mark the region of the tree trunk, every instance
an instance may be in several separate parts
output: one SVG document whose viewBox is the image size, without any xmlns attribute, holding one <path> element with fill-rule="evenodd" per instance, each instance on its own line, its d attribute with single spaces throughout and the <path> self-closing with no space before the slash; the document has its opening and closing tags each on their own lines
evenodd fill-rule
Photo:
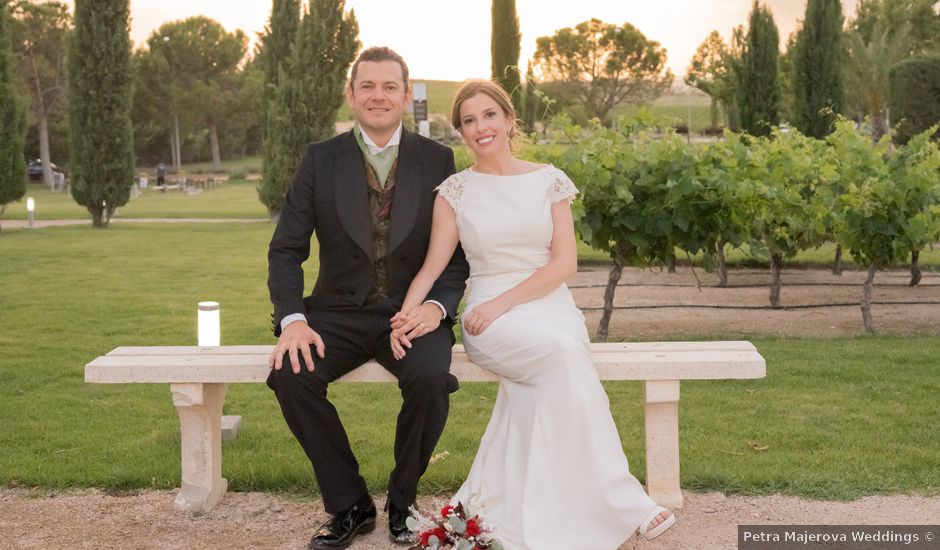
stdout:
<svg viewBox="0 0 940 550">
<path fill-rule="evenodd" d="M 843 272 L 842 262 L 842 258 L 843 250 L 840 243 L 836 248 L 832 271 L 833 275 L 841 276 Z"/>
<path fill-rule="evenodd" d="M 177 152 L 176 145 L 175 136 L 173 132 L 171 132 L 169 138 L 170 136 L 171 158 L 171 164 L 175 169 L 178 165 Z"/>
<path fill-rule="evenodd" d="M 179 119 L 178 115 L 174 114 L 175 143 L 175 167 L 178 173 L 181 168 L 181 162 L 182 164 L 181 155 L 180 132 L 179 129 Z"/>
<path fill-rule="evenodd" d="M 217 172 L 221 170 L 221 162 L 217 129 L 217 125 L 211 124 L 209 128 L 210 132 L 210 140 L 213 166 L 213 170 Z"/>
<path fill-rule="evenodd" d="M 674 250 L 669 253 L 668 262 L 668 266 L 667 271 L 672 274 L 676 273 L 677 260 Z"/>
<path fill-rule="evenodd" d="M 718 265 L 719 287 L 723 288 L 728 286 L 728 278 L 726 261 L 724 254 L 724 249 L 727 242 L 723 239 L 719 239 L 716 246 L 716 254 Z"/>
<path fill-rule="evenodd" d="M 622 275 L 623 263 L 623 257 L 618 257 L 613 263 L 609 274 L 609 278 L 604 297 L 604 305 L 603 314 L 596 333 L 596 338 L 601 341 L 607 341 L 609 332 L 609 323 L 612 315 L 614 294 L 618 283 Z"/>
<path fill-rule="evenodd" d="M 873 143 L 877 143 L 883 136 L 889 132 L 887 124 L 886 112 L 883 111 L 871 117 L 871 138 Z"/>
<path fill-rule="evenodd" d="M 772 262 L 772 280 L 770 290 L 770 302 L 772 307 L 777 308 L 781 307 L 780 305 L 780 301 L 781 279 L 780 281 L 782 262 L 782 254 L 771 254 Z"/>
<path fill-rule="evenodd" d="M 268 209 L 269 215 L 269 221 L 270 221 L 276 224 L 279 220 L 279 218 L 281 211 L 278 209 L 270 208 Z"/>
<path fill-rule="evenodd" d="M 89 209 L 90 214 L 91 212 L 93 227 L 96 228 L 105 228 L 106 224 L 104 220 L 104 213 L 102 208 L 97 206 Z"/>
<path fill-rule="evenodd" d="M 922 276 L 921 271 L 919 267 L 919 251 L 911 251 L 911 278 L 909 286 L 914 286 L 918 285 L 921 280 Z"/>
<path fill-rule="evenodd" d="M 875 333 L 875 327 L 871 313 L 871 304 L 873 280 L 876 272 L 876 267 L 873 263 L 868 270 L 868 275 L 864 284 L 861 305 L 862 314 L 865 328 L 868 333 Z"/>
<path fill-rule="evenodd" d="M 53 174 L 51 163 L 49 143 L 48 118 L 44 113 L 37 113 L 37 123 L 39 138 L 40 159 L 42 164 L 42 171 L 43 183 L 52 190 L 54 185 Z"/>
</svg>

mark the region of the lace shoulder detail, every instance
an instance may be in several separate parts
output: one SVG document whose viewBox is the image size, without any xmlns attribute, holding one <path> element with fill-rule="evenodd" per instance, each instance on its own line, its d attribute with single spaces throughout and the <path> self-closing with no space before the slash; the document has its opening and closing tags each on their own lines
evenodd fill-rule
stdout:
<svg viewBox="0 0 940 550">
<path fill-rule="evenodd" d="M 435 189 L 450 205 L 456 213 L 459 213 L 462 202 L 463 191 L 467 180 L 467 175 L 465 171 L 461 171 L 450 176 Z"/>
<path fill-rule="evenodd" d="M 548 190 L 552 205 L 567 199 L 572 198 L 579 194 L 579 191 L 569 177 L 561 170 L 551 165 L 550 164 L 545 170 L 551 185 Z"/>
</svg>

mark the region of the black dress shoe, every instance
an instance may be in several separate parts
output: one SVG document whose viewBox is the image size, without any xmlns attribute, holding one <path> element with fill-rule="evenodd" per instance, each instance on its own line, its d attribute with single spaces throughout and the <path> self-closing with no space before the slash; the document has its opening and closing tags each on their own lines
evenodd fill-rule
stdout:
<svg viewBox="0 0 940 550">
<path fill-rule="evenodd" d="M 357 535 L 369 533 L 375 529 L 376 523 L 376 508 L 371 502 L 369 508 L 362 508 L 357 505 L 332 516 L 330 520 L 321 525 L 308 544 L 308 549 L 315 550 L 327 550 L 348 548 Z"/>
<path fill-rule="evenodd" d="M 387 510 L 389 518 L 389 537 L 391 541 L 397 544 L 413 544 L 415 541 L 415 536 L 407 526 L 406 521 L 410 514 L 408 510 L 401 510 L 387 500 L 385 508 Z"/>
</svg>

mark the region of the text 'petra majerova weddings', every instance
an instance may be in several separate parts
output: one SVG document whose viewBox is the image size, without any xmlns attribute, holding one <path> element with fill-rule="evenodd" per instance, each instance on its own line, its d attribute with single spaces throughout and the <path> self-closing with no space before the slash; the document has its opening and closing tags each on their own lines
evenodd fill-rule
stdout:
<svg viewBox="0 0 940 550">
<path fill-rule="evenodd" d="M 778 544 L 787 544 L 790 548 L 794 543 L 810 547 L 823 544 L 827 548 L 862 548 L 877 544 L 871 548 L 940 548 L 940 541 L 936 538 L 940 532 L 940 526 L 895 525 L 891 526 L 835 525 L 740 525 L 738 536 L 739 548 L 750 548 L 773 549 Z"/>
</svg>

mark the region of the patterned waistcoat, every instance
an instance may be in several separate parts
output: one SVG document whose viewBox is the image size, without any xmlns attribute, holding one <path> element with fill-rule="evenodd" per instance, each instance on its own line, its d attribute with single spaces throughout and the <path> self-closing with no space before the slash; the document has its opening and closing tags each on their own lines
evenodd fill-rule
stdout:
<svg viewBox="0 0 940 550">
<path fill-rule="evenodd" d="M 391 208 L 397 170 L 397 158 L 394 162 L 390 171 L 384 189 L 379 180 L 375 171 L 364 158 L 365 169 L 368 189 L 373 238 L 372 238 L 376 273 L 376 286 L 372 292 L 382 296 L 388 296 L 389 292 L 387 265 L 388 244 Z"/>
</svg>

